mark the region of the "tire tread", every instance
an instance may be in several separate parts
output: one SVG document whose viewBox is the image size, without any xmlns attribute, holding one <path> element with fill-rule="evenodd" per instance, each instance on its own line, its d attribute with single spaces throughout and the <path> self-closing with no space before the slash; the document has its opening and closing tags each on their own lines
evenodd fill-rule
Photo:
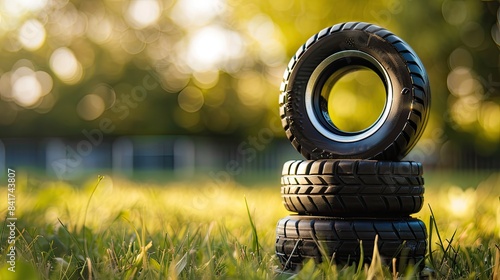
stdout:
<svg viewBox="0 0 500 280">
<path fill-rule="evenodd" d="M 402 217 L 419 212 L 423 206 L 425 188 L 421 186 L 401 187 L 381 186 L 365 186 L 361 187 L 353 186 L 285 186 L 281 187 L 281 194 L 284 207 L 289 211 L 304 215 L 314 215 L 344 217 Z"/>
<path fill-rule="evenodd" d="M 384 263 L 389 264 L 394 257 L 399 262 L 406 264 L 410 262 L 422 264 L 425 255 L 427 244 L 427 235 L 425 224 L 417 219 L 408 218 L 393 220 L 387 219 L 383 220 L 367 219 L 340 219 L 325 217 L 312 217 L 290 216 L 280 220 L 277 225 L 275 251 L 282 265 L 288 264 L 290 268 L 294 268 L 310 258 L 320 263 L 324 257 L 331 259 L 338 263 L 362 262 L 369 263 L 372 257 L 375 238 L 378 234 L 378 249 Z M 361 261 L 360 247 L 363 247 L 364 257 Z M 320 246 L 323 246 L 324 251 L 320 250 Z"/>
</svg>

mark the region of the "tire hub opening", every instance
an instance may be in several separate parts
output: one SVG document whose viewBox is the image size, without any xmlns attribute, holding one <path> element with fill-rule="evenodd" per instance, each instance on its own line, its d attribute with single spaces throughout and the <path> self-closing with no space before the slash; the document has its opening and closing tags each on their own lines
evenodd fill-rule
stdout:
<svg viewBox="0 0 500 280">
<path fill-rule="evenodd" d="M 389 76 L 383 66 L 371 56 L 366 53 L 354 50 L 348 50 L 339 52 L 328 57 L 319 64 L 313 72 L 306 88 L 306 111 L 314 127 L 322 134 L 329 139 L 340 142 L 353 142 L 362 140 L 374 134 L 383 124 L 387 119 L 392 104 L 393 94 Z"/>
<path fill-rule="evenodd" d="M 359 67 L 351 70 L 338 78 L 333 75 L 329 77 L 321 90 L 321 98 L 320 102 L 326 102 L 326 104 L 319 104 L 322 110 L 322 114 L 332 127 L 346 133 L 360 133 L 370 128 L 382 114 L 386 100 L 385 85 L 376 73 L 370 69 L 365 67 Z"/>
</svg>

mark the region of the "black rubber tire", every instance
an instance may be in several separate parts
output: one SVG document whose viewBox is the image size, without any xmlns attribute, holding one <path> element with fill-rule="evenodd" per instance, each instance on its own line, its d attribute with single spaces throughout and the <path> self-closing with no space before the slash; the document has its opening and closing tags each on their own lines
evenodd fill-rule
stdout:
<svg viewBox="0 0 500 280">
<path fill-rule="evenodd" d="M 390 264 L 393 258 L 397 259 L 397 267 L 403 267 L 411 263 L 423 268 L 427 245 L 427 233 L 425 225 L 422 221 L 413 218 L 399 219 L 339 219 L 329 217 L 307 216 L 289 216 L 280 220 L 277 225 L 275 249 L 280 262 L 284 269 L 295 269 L 305 261 L 312 259 L 319 263 L 326 257 L 338 264 L 349 264 L 362 262 L 371 263 L 376 234 L 378 237 L 378 250 L 384 263 Z M 361 259 L 361 247 L 363 251 L 363 259 Z"/>
<path fill-rule="evenodd" d="M 345 186 L 339 185 L 327 186 L 313 185 L 309 186 L 305 185 L 290 185 L 281 187 L 282 200 L 284 207 L 289 211 L 305 215 L 313 215 L 339 217 L 406 217 L 411 214 L 419 212 L 423 205 L 425 191 L 423 186 L 392 186 L 380 185 L 358 186 Z"/>
<path fill-rule="evenodd" d="M 378 185 L 382 184 L 393 185 L 402 185 L 406 184 L 413 185 L 423 185 L 424 183 L 422 176 L 424 173 L 421 163 L 412 161 L 389 161 L 341 159 L 337 160 L 329 159 L 322 159 L 318 160 L 290 160 L 284 163 L 282 173 L 282 184 L 303 184 L 312 185 L 316 184 L 325 185 L 331 184 L 356 185 Z"/>
<path fill-rule="evenodd" d="M 409 161 L 401 161 L 395 162 L 387 161 L 365 160 L 353 160 L 347 159 L 339 160 L 323 159 L 321 160 L 294 160 L 288 161 L 283 165 L 281 182 L 283 185 L 355 185 L 359 186 L 366 185 L 386 185 L 390 186 L 409 185 L 424 185 L 423 170 L 421 163 Z"/>
<path fill-rule="evenodd" d="M 284 74 L 279 101 L 282 124 L 287 137 L 295 148 L 307 159 L 338 158 L 392 160 L 400 160 L 412 149 L 420 137 L 427 122 L 430 106 L 430 92 L 429 81 L 423 64 L 408 44 L 387 30 L 372 24 L 357 22 L 348 22 L 329 27 L 312 36 L 296 53 L 290 61 Z M 380 76 L 386 87 L 386 105 L 380 118 L 370 127 L 360 132 L 350 133 L 338 130 L 325 113 L 324 100 L 319 92 L 326 80 L 334 74 L 337 76 L 362 67 L 371 69 Z"/>
<path fill-rule="evenodd" d="M 367 160 L 324 160 L 294 160 L 286 162 L 283 167 L 281 182 L 282 186 L 281 190 L 283 206 L 289 211 L 301 214 L 342 217 L 403 217 L 420 211 L 423 205 L 424 184 L 422 164 L 415 162 L 394 162 Z"/>
</svg>

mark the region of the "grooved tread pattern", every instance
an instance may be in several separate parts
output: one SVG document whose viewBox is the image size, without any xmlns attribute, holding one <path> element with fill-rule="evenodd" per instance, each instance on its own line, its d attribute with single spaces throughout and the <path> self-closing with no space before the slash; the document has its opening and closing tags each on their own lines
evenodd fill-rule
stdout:
<svg viewBox="0 0 500 280">
<path fill-rule="evenodd" d="M 394 257 L 400 264 L 419 263 L 422 267 L 427 245 L 427 234 L 425 224 L 420 220 L 411 218 L 397 219 L 344 219 L 314 216 L 289 216 L 280 220 L 277 225 L 275 249 L 278 257 L 285 269 L 294 268 L 310 258 L 319 263 L 324 257 L 337 263 L 349 263 L 362 261 L 366 263 L 371 262 L 375 240 L 375 236 L 378 236 L 378 250 L 384 263 L 389 264 Z"/>
<path fill-rule="evenodd" d="M 292 90 L 288 86 L 292 72 L 296 71 L 295 67 L 304 53 L 314 45 L 328 37 L 340 32 L 356 30 L 372 34 L 381 38 L 390 43 L 399 54 L 405 63 L 408 73 L 403 73 L 411 78 L 412 88 L 407 91 L 412 95 L 411 110 L 406 119 L 406 123 L 401 131 L 394 140 L 383 147 L 374 155 L 369 157 L 370 159 L 389 160 L 398 160 L 404 157 L 413 147 L 421 135 L 428 119 L 430 100 L 430 91 L 428 79 L 423 64 L 409 45 L 401 39 L 389 31 L 376 25 L 360 22 L 348 22 L 335 25 L 324 29 L 307 40 L 305 44 L 300 47 L 290 61 L 284 73 L 280 88 L 279 105 L 280 118 L 286 135 L 296 150 L 307 159 L 336 158 L 340 156 L 314 144 L 306 137 L 298 135 L 295 130 L 302 125 L 304 114 L 294 106 L 294 102 L 298 102 L 303 97 L 292 97 Z"/>
<path fill-rule="evenodd" d="M 335 185 L 331 186 L 309 185 L 288 185 L 281 187 L 282 201 L 285 208 L 289 211 L 301 214 L 320 215 L 342 217 L 350 217 L 355 216 L 368 217 L 403 217 L 420 211 L 423 205 L 424 197 L 424 186 L 393 186 L 379 185 L 357 186 L 341 186 Z"/>
<path fill-rule="evenodd" d="M 285 163 L 283 168 L 281 181 L 282 185 L 281 190 L 283 206 L 289 211 L 301 214 L 347 217 L 357 216 L 364 217 L 403 217 L 420 211 L 423 205 L 425 188 L 422 176 L 423 172 L 421 164 L 414 162 L 388 162 L 368 160 L 293 160 Z"/>
<path fill-rule="evenodd" d="M 320 160 L 293 160 L 285 162 L 282 171 L 282 185 L 299 185 L 303 184 L 308 185 L 312 185 L 316 184 L 323 185 L 378 185 L 382 184 L 391 185 L 424 185 L 423 170 L 421 163 L 409 161 L 387 161 L 365 160 L 355 160 L 345 159 L 339 160 L 324 159 Z"/>
<path fill-rule="evenodd" d="M 423 175 L 422 163 L 410 161 L 388 161 L 370 160 L 348 159 L 321 159 L 319 160 L 291 160 L 284 163 L 282 175 L 334 174 L 343 174 L 347 175 L 354 174 L 364 175 L 385 174 L 408 175 Z"/>
</svg>

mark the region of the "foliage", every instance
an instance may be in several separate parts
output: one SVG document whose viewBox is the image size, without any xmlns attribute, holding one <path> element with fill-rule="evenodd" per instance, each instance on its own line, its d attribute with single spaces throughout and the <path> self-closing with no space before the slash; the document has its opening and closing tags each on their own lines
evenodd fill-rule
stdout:
<svg viewBox="0 0 500 280">
<path fill-rule="evenodd" d="M 374 23 L 389 29 L 409 43 L 422 59 L 430 76 L 433 95 L 431 120 L 425 137 L 431 137 L 435 129 L 444 129 L 452 142 L 462 145 L 476 144 L 483 152 L 494 152 L 500 139 L 500 123 L 498 45 L 500 38 L 497 11 L 499 6 L 497 1 L 395 1 L 391 0 L 363 1 L 336 1 L 334 5 L 327 1 L 285 1 L 197 0 L 63 1 L 13 1 L 1 0 L 0 40 L 2 44 L 0 72 L 0 124 L 3 136 L 48 136 L 65 135 L 80 136 L 82 129 L 97 128 L 104 119 L 114 125 L 106 133 L 110 135 L 137 134 L 223 134 L 241 138 L 277 118 L 276 98 L 285 66 L 301 44 L 324 27 L 347 21 L 364 21 Z M 356 112 L 366 111 L 369 105 L 360 105 Z"/>
</svg>

